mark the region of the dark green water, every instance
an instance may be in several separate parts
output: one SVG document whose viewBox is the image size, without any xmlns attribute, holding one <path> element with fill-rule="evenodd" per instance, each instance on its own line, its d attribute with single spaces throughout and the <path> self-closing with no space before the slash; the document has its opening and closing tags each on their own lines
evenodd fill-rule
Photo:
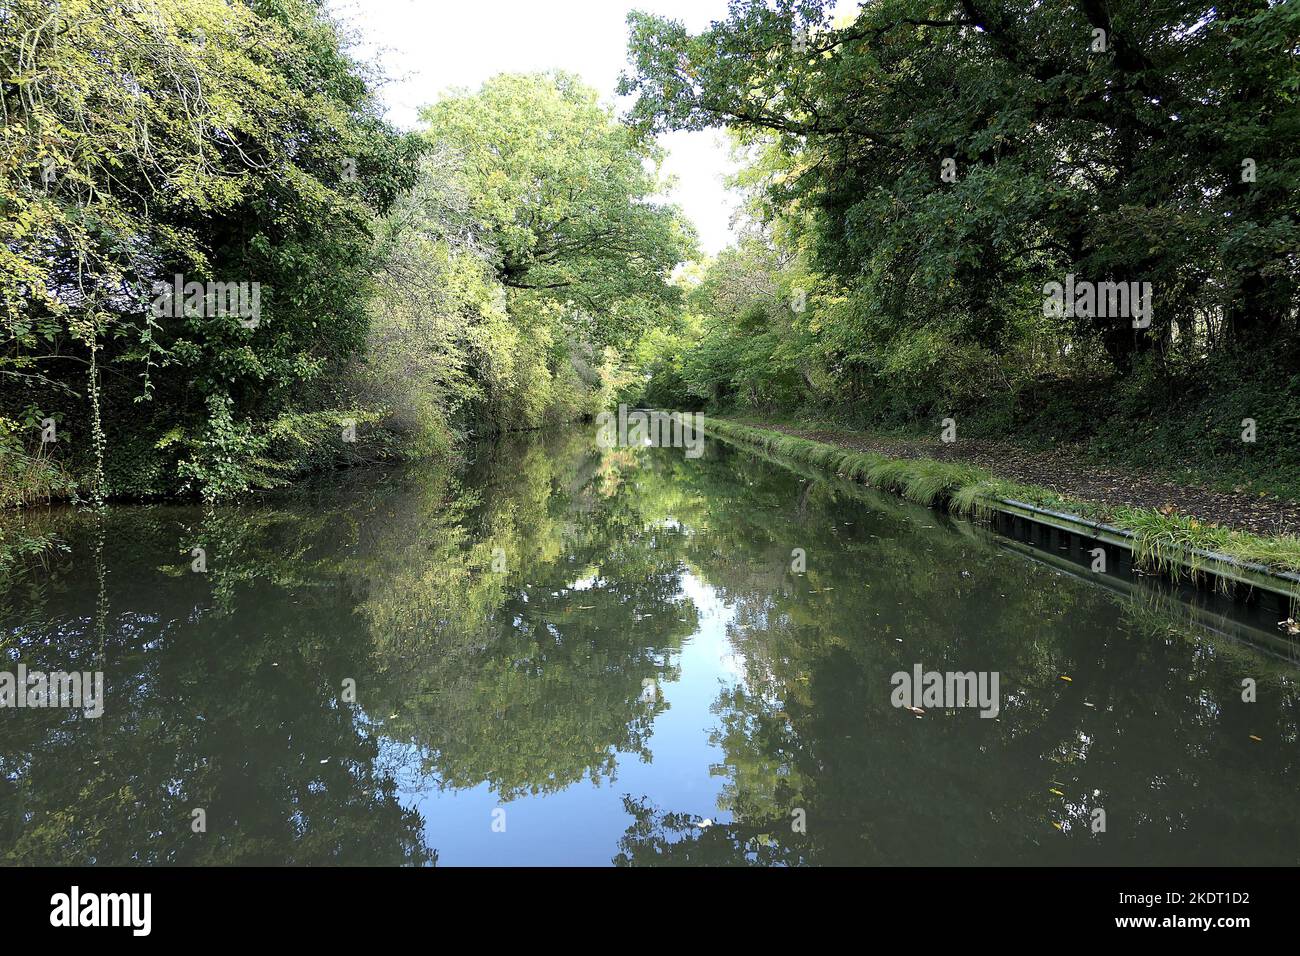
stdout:
<svg viewBox="0 0 1300 956">
<path fill-rule="evenodd" d="M 891 499 L 854 495 L 712 442 L 698 461 L 675 449 L 600 450 L 586 428 L 490 448 L 466 474 L 375 470 L 333 474 L 293 492 L 213 513 L 175 506 L 115 508 L 104 518 L 53 516 L 73 547 L 66 559 L 3 596 L 0 669 L 103 670 L 104 714 L 95 720 L 73 709 L 0 709 L 0 862 L 13 863 L 368 864 L 1296 864 L 1300 859 L 1296 667 L 1260 649 L 1204 630 L 1178 605 L 1143 592 L 1123 597 L 1018 552 L 977 528 Z M 929 707 L 921 719 L 891 703 L 891 674 L 923 669 L 999 673 L 1000 713 Z M 191 571 L 191 548 L 205 548 L 207 572 Z M 1257 701 L 1242 701 L 1242 679 L 1257 681 Z M 806 572 L 791 571 L 794 548 L 806 552 Z"/>
</svg>

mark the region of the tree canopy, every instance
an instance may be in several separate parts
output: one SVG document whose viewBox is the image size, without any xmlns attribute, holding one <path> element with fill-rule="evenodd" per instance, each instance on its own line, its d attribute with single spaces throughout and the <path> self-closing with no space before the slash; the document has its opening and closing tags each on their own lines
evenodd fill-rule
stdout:
<svg viewBox="0 0 1300 956">
<path fill-rule="evenodd" d="M 733 3 L 731 18 L 696 37 L 674 22 L 639 13 L 630 16 L 632 72 L 621 89 L 638 97 L 631 116 L 642 129 L 692 129 L 724 124 L 753 136 L 768 133 L 787 163 L 770 186 L 782 206 L 808 209 L 818 266 L 845 280 L 863 280 L 881 307 L 906 324 L 923 296 L 929 313 L 961 315 L 958 332 L 989 340 L 999 334 L 1008 295 L 1049 270 L 1157 282 L 1157 322 L 1141 333 L 1112 325 L 1098 328 L 1112 357 L 1121 362 L 1162 339 L 1176 318 L 1198 307 L 1219 306 L 1225 336 L 1275 331 L 1289 317 L 1297 281 L 1300 190 L 1300 71 L 1295 56 L 1300 17 L 1293 5 L 1254 0 L 1211 5 L 1199 0 L 1153 6 L 1141 3 L 888 0 L 867 5 L 852 19 L 832 25 L 822 2 Z"/>
<path fill-rule="evenodd" d="M 1300 351 L 1300 11 L 1295 4 L 1255 0 L 1215 4 L 1194 0 L 1157 5 L 1086 0 L 880 0 L 834 18 L 821 0 L 736 0 L 726 19 L 695 35 L 673 20 L 639 12 L 629 15 L 629 69 L 620 84 L 634 129 L 650 132 L 726 127 L 746 160 L 738 179 L 752 226 L 737 252 L 718 257 L 697 292 L 692 310 L 704 316 L 702 336 L 678 346 L 685 374 L 677 400 L 771 409 L 828 408 L 866 422 L 927 421 L 961 410 L 983 416 L 994 430 L 1036 422 L 1045 391 L 1053 394 L 1052 422 L 1041 423 L 1045 435 L 1084 434 L 1109 418 L 1127 420 L 1155 401 L 1176 411 L 1151 427 L 1168 432 L 1167 445 L 1211 447 L 1239 457 L 1241 418 L 1272 414 L 1270 454 L 1284 455 L 1299 433 L 1287 384 Z M 1077 281 L 1149 294 L 1147 314 L 1132 321 L 1089 307 L 1051 309 L 1046 290 Z M 1120 428 L 1117 443 L 1133 444 L 1133 431 Z"/>
<path fill-rule="evenodd" d="M 476 93 L 451 95 L 423 111 L 430 138 L 450 146 L 459 156 L 475 224 L 494 251 L 494 261 L 501 284 L 537 302 L 562 307 L 586 324 L 603 343 L 622 342 L 653 320 L 668 315 L 677 300 L 677 290 L 666 281 L 669 271 L 693 254 L 693 231 L 675 208 L 655 199 L 662 187 L 657 172 L 663 151 L 615 120 L 610 109 L 600 104 L 595 92 L 567 73 L 540 76 L 504 75 L 491 79 Z"/>
</svg>

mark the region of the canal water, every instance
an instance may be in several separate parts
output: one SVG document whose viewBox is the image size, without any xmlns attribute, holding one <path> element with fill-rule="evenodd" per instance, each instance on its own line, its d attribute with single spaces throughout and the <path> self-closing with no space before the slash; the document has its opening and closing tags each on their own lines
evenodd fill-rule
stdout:
<svg viewBox="0 0 1300 956">
<path fill-rule="evenodd" d="M 103 673 L 102 715 L 71 707 L 0 707 L 0 863 L 579 865 L 760 864 L 1296 864 L 1300 859 L 1297 667 L 1293 656 L 1214 627 L 1153 587 L 1115 590 L 970 523 L 778 465 L 712 440 L 696 460 L 673 448 L 599 449 L 591 428 L 571 428 L 487 445 L 465 470 L 359 468 L 214 511 L 172 505 L 115 507 L 102 516 L 59 510 L 45 519 L 70 551 L 0 593 L 0 671 Z M 995 708 L 897 699 L 900 673 L 997 675 Z"/>
</svg>

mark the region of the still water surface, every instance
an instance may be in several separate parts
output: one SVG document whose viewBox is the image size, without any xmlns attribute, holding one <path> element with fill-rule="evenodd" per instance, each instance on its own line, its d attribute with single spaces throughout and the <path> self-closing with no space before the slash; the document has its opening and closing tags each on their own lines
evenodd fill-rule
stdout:
<svg viewBox="0 0 1300 956">
<path fill-rule="evenodd" d="M 0 669 L 103 670 L 107 697 L 99 720 L 71 710 L 0 709 L 0 862 L 15 863 L 349 864 L 1294 864 L 1300 861 L 1296 663 L 1200 627 L 1181 606 L 1147 591 L 1118 594 L 1028 556 L 968 523 L 789 470 L 713 441 L 699 460 L 672 449 L 597 449 L 590 429 L 574 429 L 498 443 L 460 474 L 420 468 L 339 472 L 289 492 L 210 512 L 175 505 L 114 508 L 102 519 L 68 512 L 51 516 L 73 549 L 49 571 L 3 594 Z M 929 708 L 922 718 L 891 705 L 893 673 L 923 669 L 999 672 L 1000 713 Z M 192 548 L 203 547 L 208 571 L 192 572 Z M 1257 681 L 1257 701 L 1242 701 L 1243 678 Z M 805 552 L 806 572 L 792 571 L 793 549 Z"/>
</svg>

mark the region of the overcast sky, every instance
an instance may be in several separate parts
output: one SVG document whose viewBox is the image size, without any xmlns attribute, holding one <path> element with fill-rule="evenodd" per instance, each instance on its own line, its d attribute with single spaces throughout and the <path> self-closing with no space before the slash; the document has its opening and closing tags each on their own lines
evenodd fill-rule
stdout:
<svg viewBox="0 0 1300 956">
<path fill-rule="evenodd" d="M 365 42 L 358 54 L 377 60 L 391 81 L 381 92 L 392 122 L 405 129 L 417 126 L 419 109 L 450 87 L 477 87 L 486 79 L 500 72 L 531 72 L 560 68 L 577 74 L 613 103 L 616 80 L 626 63 L 626 15 L 630 9 L 643 9 L 683 21 L 693 33 L 707 28 L 710 21 L 725 18 L 727 0 L 481 0 L 331 0 L 331 10 L 360 32 Z M 723 186 L 723 175 L 732 170 L 724 140 L 718 131 L 667 134 L 660 143 L 670 151 L 665 170 L 679 181 L 671 197 L 696 225 L 704 252 L 713 254 L 733 240 L 729 221 L 736 202 Z"/>
</svg>

